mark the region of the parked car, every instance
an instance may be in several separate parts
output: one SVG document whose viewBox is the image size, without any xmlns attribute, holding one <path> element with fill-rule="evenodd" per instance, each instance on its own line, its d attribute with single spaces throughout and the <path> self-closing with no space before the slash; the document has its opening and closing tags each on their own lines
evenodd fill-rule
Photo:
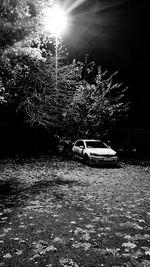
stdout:
<svg viewBox="0 0 150 267">
<path fill-rule="evenodd" d="M 74 144 L 72 150 L 74 158 L 78 158 L 82 160 L 85 164 L 117 164 L 118 160 L 118 157 L 116 151 L 115 151 L 109 146 L 100 140 L 92 140 L 80 139 L 82 140 L 77 140 Z"/>
</svg>

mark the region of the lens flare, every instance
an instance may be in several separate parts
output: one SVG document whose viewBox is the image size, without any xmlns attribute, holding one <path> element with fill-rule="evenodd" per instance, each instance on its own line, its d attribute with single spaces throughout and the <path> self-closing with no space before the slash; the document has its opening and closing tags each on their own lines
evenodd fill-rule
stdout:
<svg viewBox="0 0 150 267">
<path fill-rule="evenodd" d="M 58 7 L 50 8 L 46 9 L 44 13 L 45 13 L 44 18 L 44 23 L 46 30 L 53 34 L 58 36 L 65 28 L 67 25 L 67 20 L 65 12 L 57 6 Z"/>
</svg>

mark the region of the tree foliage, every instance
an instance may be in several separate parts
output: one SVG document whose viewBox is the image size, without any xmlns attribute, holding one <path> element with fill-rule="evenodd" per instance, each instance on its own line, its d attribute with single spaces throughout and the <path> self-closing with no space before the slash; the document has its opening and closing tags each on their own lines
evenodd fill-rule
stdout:
<svg viewBox="0 0 150 267">
<path fill-rule="evenodd" d="M 42 125 L 47 128 L 54 128 L 71 137 L 91 136 L 105 133 L 106 131 L 127 114 L 128 106 L 125 96 L 127 89 L 121 84 L 117 82 L 116 73 L 111 75 L 106 71 L 102 71 L 101 67 L 98 67 L 96 78 L 94 75 L 94 67 L 93 63 L 88 64 L 74 61 L 69 62 L 67 53 L 62 44 L 60 39 L 57 48 L 58 55 L 57 78 L 56 80 L 56 45 L 55 40 L 52 36 L 48 36 L 43 30 L 43 11 L 46 6 L 50 5 L 52 1 L 40 0 L 2 0 L 0 4 L 0 25 L 1 29 L 0 38 L 0 103 L 6 103 L 19 111 L 23 111 L 30 124 Z M 87 78 L 90 73 L 90 82 Z"/>
<path fill-rule="evenodd" d="M 43 22 L 43 18 L 44 14 L 43 10 L 47 7 L 51 6 L 52 2 L 51 0 L 47 1 L 48 0 L 1 0 L 0 3 L 0 30 L 1 28 L 0 35 L 0 48 L 3 49 L 8 46 L 12 45 L 18 41 L 24 40 L 26 37 L 30 40 L 31 37 L 35 36 L 39 33 L 42 32 Z"/>
<path fill-rule="evenodd" d="M 108 75 L 108 71 L 103 72 L 101 67 L 98 67 L 98 73 L 95 79 L 95 83 L 91 84 L 84 81 L 77 86 L 76 91 L 74 95 L 73 100 L 68 109 L 65 115 L 64 123 L 69 130 L 68 133 L 70 136 L 81 137 L 93 137 L 93 134 L 98 137 L 101 135 L 106 134 L 109 129 L 115 124 L 126 117 L 128 112 L 129 104 L 125 97 L 125 93 L 128 88 L 124 88 L 122 83 L 115 82 L 115 77 L 117 73 L 113 73 L 112 75 Z"/>
<path fill-rule="evenodd" d="M 57 50 L 57 59 L 58 63 L 57 68 L 57 82 L 56 79 L 56 67 L 55 44 L 53 40 L 40 38 L 34 39 L 30 48 L 18 47 L 13 46 L 12 48 L 7 49 L 1 58 L 1 65 L 0 69 L 5 89 L 5 100 L 9 103 L 15 103 L 19 110 L 24 111 L 28 116 L 28 121 L 32 124 L 38 124 L 48 128 L 51 127 L 56 127 L 60 126 L 62 119 L 62 115 L 65 109 L 65 107 L 69 105 L 73 96 L 74 92 L 78 82 L 81 77 L 82 64 L 75 61 L 71 62 L 67 62 L 67 54 L 60 41 Z M 48 50 L 51 46 L 51 51 Z"/>
<path fill-rule="evenodd" d="M 15 92 L 15 85 L 18 86 L 18 80 L 25 79 L 28 66 L 24 65 L 24 59 L 22 63 L 20 58 L 27 56 L 33 59 L 41 58 L 41 52 L 38 46 L 33 47 L 33 39 L 39 39 L 39 37 L 43 31 L 43 24 L 44 8 L 51 6 L 52 2 L 51 0 L 47 1 L 48 0 L 1 0 L 0 3 L 0 103 L 6 102 L 6 97 L 14 101 L 16 97 L 18 89 Z M 13 100 L 12 96 L 14 96 L 14 100 Z"/>
<path fill-rule="evenodd" d="M 24 97 L 20 107 L 28 114 L 30 123 L 32 124 L 36 123 L 42 125 L 47 128 L 52 127 L 60 127 L 62 122 L 63 113 L 71 102 L 75 89 L 76 84 L 77 84 L 80 77 L 80 73 L 81 65 L 75 62 L 73 62 L 66 64 L 59 62 L 57 72 L 58 72 L 57 81 L 56 80 L 55 57 L 51 55 L 48 56 L 45 62 L 41 61 L 32 68 L 31 69 L 28 75 L 26 86 L 26 88 L 24 91 Z"/>
</svg>

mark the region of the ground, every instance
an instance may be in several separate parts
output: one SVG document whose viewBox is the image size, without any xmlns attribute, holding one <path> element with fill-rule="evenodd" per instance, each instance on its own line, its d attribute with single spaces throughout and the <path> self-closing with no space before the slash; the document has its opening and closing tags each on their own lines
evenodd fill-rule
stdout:
<svg viewBox="0 0 150 267">
<path fill-rule="evenodd" d="M 118 167 L 94 167 L 86 166 L 81 163 L 70 160 L 57 157 L 45 157 L 45 158 L 25 160 L 1 160 L 0 167 L 0 266 L 16 267 L 21 266 L 72 267 L 92 267 L 109 266 L 116 267 L 123 266 L 130 267 L 134 266 L 139 267 L 150 266 L 150 164 L 145 164 L 129 162 L 120 162 Z"/>
</svg>

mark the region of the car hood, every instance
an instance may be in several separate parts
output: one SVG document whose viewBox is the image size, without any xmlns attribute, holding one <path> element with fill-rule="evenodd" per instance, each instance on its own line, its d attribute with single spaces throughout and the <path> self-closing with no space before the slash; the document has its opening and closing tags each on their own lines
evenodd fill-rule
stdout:
<svg viewBox="0 0 150 267">
<path fill-rule="evenodd" d="M 86 147 L 85 152 L 90 153 L 94 153 L 100 155 L 116 155 L 116 151 L 112 150 L 114 149 L 108 148 L 87 148 Z"/>
</svg>

